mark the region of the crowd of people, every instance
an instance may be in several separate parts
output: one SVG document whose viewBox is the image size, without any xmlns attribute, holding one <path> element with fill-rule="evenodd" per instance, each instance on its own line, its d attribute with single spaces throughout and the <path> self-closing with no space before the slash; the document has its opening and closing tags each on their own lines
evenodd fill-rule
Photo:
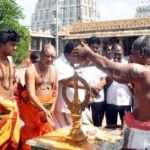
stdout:
<svg viewBox="0 0 150 150">
<path fill-rule="evenodd" d="M 106 55 L 102 57 L 102 51 L 101 40 L 97 37 L 93 37 L 89 38 L 86 44 L 75 41 L 70 41 L 65 45 L 63 55 L 56 59 L 56 54 L 55 47 L 50 44 L 45 44 L 40 52 L 33 52 L 30 57 L 31 61 L 26 70 L 25 75 L 25 85 L 21 85 L 20 81 L 16 75 L 15 65 L 11 57 L 16 50 L 20 37 L 14 30 L 9 29 L 0 31 L 0 149 L 5 150 L 31 150 L 30 146 L 26 144 L 26 141 L 57 129 L 62 128 L 73 123 L 72 122 L 70 112 L 62 96 L 63 85 L 69 77 L 73 76 L 75 70 L 88 84 L 91 90 L 91 95 L 89 104 L 82 113 L 81 122 L 85 124 L 92 124 L 97 127 L 103 126 L 104 115 L 106 119 L 106 127 L 116 127 L 118 124 L 118 116 L 120 116 L 121 126 L 124 126 L 123 132 L 124 140 L 123 149 L 144 149 L 144 145 L 145 139 L 149 136 L 150 139 L 150 93 L 149 89 L 150 85 L 150 70 L 149 66 L 150 62 L 150 36 L 141 36 L 135 40 L 132 46 L 132 53 L 129 61 L 124 58 L 124 53 L 123 46 L 118 43 L 107 44 Z M 82 102 L 85 97 L 85 91 L 83 86 L 80 82 L 78 92 L 79 98 Z M 67 88 L 67 95 L 70 100 L 73 99 L 74 91 L 72 87 L 74 83 Z M 90 113 L 92 117 L 88 117 Z"/>
</svg>

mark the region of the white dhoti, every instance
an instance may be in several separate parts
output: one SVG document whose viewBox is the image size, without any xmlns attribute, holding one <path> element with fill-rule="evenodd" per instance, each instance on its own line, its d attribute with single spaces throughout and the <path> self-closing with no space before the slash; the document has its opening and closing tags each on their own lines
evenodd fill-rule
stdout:
<svg viewBox="0 0 150 150">
<path fill-rule="evenodd" d="M 123 149 L 135 149 L 150 150 L 150 124 L 149 120 L 148 122 L 141 122 L 135 119 L 133 115 L 131 113 L 127 113 L 125 117 L 124 134 L 124 140 Z"/>
</svg>

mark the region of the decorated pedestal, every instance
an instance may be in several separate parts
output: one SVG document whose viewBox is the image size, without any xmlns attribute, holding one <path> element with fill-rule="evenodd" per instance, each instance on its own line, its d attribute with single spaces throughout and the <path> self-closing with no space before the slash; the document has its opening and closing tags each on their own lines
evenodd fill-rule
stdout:
<svg viewBox="0 0 150 150">
<path fill-rule="evenodd" d="M 87 125 L 82 125 L 81 128 L 85 136 L 86 138 L 87 136 L 87 140 L 86 142 L 74 143 L 66 142 L 65 136 L 66 138 L 69 134 L 71 127 L 68 127 L 62 128 L 52 132 L 39 137 L 37 137 L 27 141 L 27 145 L 28 144 L 32 146 L 32 150 L 118 150 L 122 148 L 123 138 L 123 137 L 118 135 L 117 130 L 111 129 L 99 128 Z"/>
<path fill-rule="evenodd" d="M 44 135 L 32 139 L 27 141 L 27 144 L 31 145 L 33 150 L 41 150 L 45 149 L 56 150 L 96 150 L 103 149 L 104 146 L 106 150 L 113 148 L 111 149 L 117 149 L 121 148 L 122 137 L 116 135 L 110 134 L 110 130 L 109 130 L 102 128 L 98 128 L 91 126 L 85 125 L 81 125 L 80 120 L 82 112 L 85 108 L 89 102 L 90 98 L 90 89 L 87 83 L 83 78 L 79 77 L 77 73 L 75 72 L 73 76 L 66 80 L 66 81 L 63 87 L 63 94 L 62 92 L 65 101 L 71 113 L 72 119 L 72 126 L 65 127 Z M 66 92 L 68 87 L 69 87 L 71 82 L 75 83 L 73 84 L 74 92 L 74 96 L 72 100 L 68 99 Z M 78 83 L 80 82 L 85 90 L 85 97 L 82 103 L 78 96 L 78 91 L 79 87 Z"/>
</svg>

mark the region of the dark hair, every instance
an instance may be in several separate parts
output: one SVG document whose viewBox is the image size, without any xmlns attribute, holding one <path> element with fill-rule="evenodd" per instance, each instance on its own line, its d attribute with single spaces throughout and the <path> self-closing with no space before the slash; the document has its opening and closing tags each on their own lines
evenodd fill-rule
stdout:
<svg viewBox="0 0 150 150">
<path fill-rule="evenodd" d="M 30 59 L 32 63 L 35 63 L 39 61 L 40 55 L 40 51 L 33 51 L 30 56 Z"/>
<path fill-rule="evenodd" d="M 88 44 L 89 46 L 93 44 L 96 44 L 101 45 L 101 41 L 100 38 L 94 36 L 90 38 L 89 37 Z"/>
<path fill-rule="evenodd" d="M 150 56 L 150 36 L 141 36 L 135 40 L 132 45 L 132 49 L 142 52 L 144 52 L 144 55 Z"/>
<path fill-rule="evenodd" d="M 19 34 L 15 31 L 11 29 L 6 29 L 1 31 L 0 32 L 0 43 L 6 43 L 10 41 L 14 42 L 18 42 L 20 38 Z"/>
<path fill-rule="evenodd" d="M 65 53 L 69 54 L 73 51 L 72 50 L 78 46 L 79 46 L 79 43 L 76 41 L 69 41 L 65 46 L 64 51 L 64 55 Z"/>
</svg>

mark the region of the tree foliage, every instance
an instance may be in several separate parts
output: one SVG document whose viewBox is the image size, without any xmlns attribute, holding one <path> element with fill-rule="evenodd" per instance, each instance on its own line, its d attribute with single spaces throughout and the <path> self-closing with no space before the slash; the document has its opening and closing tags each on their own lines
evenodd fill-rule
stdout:
<svg viewBox="0 0 150 150">
<path fill-rule="evenodd" d="M 19 64 L 22 60 L 26 57 L 30 42 L 30 34 L 27 28 L 19 23 L 19 20 L 24 18 L 24 16 L 22 12 L 22 8 L 16 3 L 16 0 L 0 0 L 0 30 L 5 29 L 6 29 L 10 28 L 15 30 L 20 34 L 21 38 L 19 44 L 18 42 L 18 47 L 15 54 L 13 55 L 15 63 Z"/>
</svg>

